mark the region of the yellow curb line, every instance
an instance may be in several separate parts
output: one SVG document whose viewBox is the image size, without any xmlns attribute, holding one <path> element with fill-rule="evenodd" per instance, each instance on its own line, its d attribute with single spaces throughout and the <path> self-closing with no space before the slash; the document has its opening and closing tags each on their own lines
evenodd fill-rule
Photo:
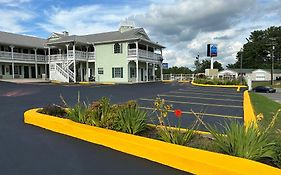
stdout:
<svg viewBox="0 0 281 175">
<path fill-rule="evenodd" d="M 37 113 L 37 109 L 32 109 L 24 112 L 24 122 L 30 124 L 50 130 L 59 133 L 104 146 L 129 154 L 156 162 L 184 171 L 196 174 L 213 175 L 247 175 L 251 174 L 260 175 L 268 174 L 273 175 L 281 175 L 281 170 L 261 163 L 245 159 L 197 149 L 173 144 L 147 138 L 114 131 L 82 124 L 74 122 L 70 120 L 46 115 L 44 114 Z"/>
<path fill-rule="evenodd" d="M 53 80 L 49 82 L 56 84 L 61 84 L 62 82 L 55 80 Z"/>
<path fill-rule="evenodd" d="M 166 83 L 173 82 L 175 81 L 173 80 L 162 80 L 162 82 Z"/>
<path fill-rule="evenodd" d="M 197 115 L 208 116 L 212 117 L 216 117 L 229 118 L 237 119 L 241 119 L 244 117 L 236 116 L 231 116 L 216 114 L 212 114 L 204 113 L 198 112 L 200 113 L 196 112 L 194 113 Z M 154 108 L 144 107 L 139 107 L 140 109 L 153 110 L 154 110 Z M 183 114 L 195 114 L 191 112 L 190 112 L 182 111 Z M 174 111 L 172 110 L 168 110 L 168 112 L 170 112 L 174 113 Z"/>
<path fill-rule="evenodd" d="M 247 86 L 243 85 L 214 85 L 204 84 L 194 83 L 192 80 L 191 84 L 196 86 L 211 87 L 215 87 L 230 88 L 237 88 L 237 92 L 241 91 L 240 90 L 240 88 L 247 88 Z"/>
<path fill-rule="evenodd" d="M 195 133 L 205 135 L 211 135 L 211 133 L 209 132 L 197 130 L 194 130 Z M 158 128 L 156 127 L 163 128 L 164 126 L 152 124 L 147 124 L 148 126 Z M 170 130 L 178 130 L 179 128 L 173 127 L 166 127 Z M 190 129 L 181 128 L 180 127 L 180 131 L 187 131 Z"/>
<path fill-rule="evenodd" d="M 251 101 L 250 96 L 248 90 L 246 90 L 243 95 L 244 97 L 243 101 L 244 115 L 244 125 L 247 127 L 251 125 L 252 124 L 254 124 L 255 127 L 257 127 L 257 118 L 254 112 L 254 111 Z"/>
<path fill-rule="evenodd" d="M 181 80 L 177 82 L 181 83 L 189 83 L 191 81 L 187 80 Z"/>
</svg>

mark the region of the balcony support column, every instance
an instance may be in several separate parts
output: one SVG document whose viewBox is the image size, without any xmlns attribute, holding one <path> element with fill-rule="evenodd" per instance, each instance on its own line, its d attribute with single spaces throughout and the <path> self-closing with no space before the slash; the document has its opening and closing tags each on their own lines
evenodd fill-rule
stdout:
<svg viewBox="0 0 281 175">
<path fill-rule="evenodd" d="M 163 72 L 162 61 L 160 64 L 160 71 L 161 81 L 163 81 Z"/>
<path fill-rule="evenodd" d="M 35 77 L 37 80 L 38 76 L 38 70 L 37 57 L 37 48 L 34 48 L 35 64 Z"/>
<path fill-rule="evenodd" d="M 12 79 L 14 79 L 15 78 L 14 73 L 14 51 L 13 53 L 14 46 L 10 46 L 11 50 L 11 54 L 12 64 Z M 11 70 L 10 69 L 10 71 L 11 71 Z"/>
<path fill-rule="evenodd" d="M 69 44 L 66 44 L 66 63 L 65 67 L 66 65 L 67 79 L 69 83 L 69 70 L 68 72 L 69 66 L 68 68 L 69 64 Z"/>
<path fill-rule="evenodd" d="M 75 44 L 73 44 L 73 53 L 74 67 L 74 83 L 76 83 L 76 64 L 75 51 Z"/>
<path fill-rule="evenodd" d="M 148 77 L 149 79 L 148 74 L 148 62 L 146 62 L 146 82 L 148 82 Z"/>
<path fill-rule="evenodd" d="M 136 46 L 136 54 L 137 60 L 139 56 L 138 49 L 138 42 L 135 42 Z"/>
<path fill-rule="evenodd" d="M 83 65 L 82 64 L 84 63 L 80 62 L 79 65 L 80 63 L 80 80 L 82 83 L 83 79 Z"/>
<path fill-rule="evenodd" d="M 86 54 L 87 58 L 86 65 L 86 70 L 85 68 L 86 72 L 85 71 L 86 74 L 86 81 L 89 82 L 89 46 L 86 46 Z"/>
<path fill-rule="evenodd" d="M 139 76 L 138 67 L 139 67 L 138 64 L 138 60 L 135 60 L 136 66 L 136 80 L 137 84 L 139 80 Z"/>
<path fill-rule="evenodd" d="M 155 81 L 155 64 L 153 63 L 152 71 L 153 75 L 153 81 Z"/>
<path fill-rule="evenodd" d="M 44 61 L 45 65 L 44 63 L 45 66 L 44 71 L 46 77 L 47 75 L 47 69 L 46 58 L 47 52 L 44 48 Z"/>
</svg>

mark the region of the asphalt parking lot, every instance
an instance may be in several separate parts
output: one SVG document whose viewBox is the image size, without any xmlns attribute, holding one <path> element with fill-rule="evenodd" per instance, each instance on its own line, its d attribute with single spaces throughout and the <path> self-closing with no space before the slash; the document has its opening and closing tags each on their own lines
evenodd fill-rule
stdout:
<svg viewBox="0 0 281 175">
<path fill-rule="evenodd" d="M 80 91 L 81 99 L 88 102 L 99 99 L 104 96 L 109 97 L 113 103 L 121 103 L 130 100 L 138 100 L 141 106 L 148 109 L 152 107 L 153 101 L 157 95 L 165 99 L 168 103 L 173 104 L 174 108 L 184 110 L 182 127 L 187 127 L 195 118 L 190 112 L 190 108 L 195 111 L 204 113 L 203 120 L 211 124 L 232 120 L 243 121 L 242 97 L 242 93 L 237 93 L 235 89 L 207 88 L 190 86 L 190 84 L 168 83 L 154 83 L 123 85 L 61 85 L 44 83 L 40 84 L 17 84 L 0 82 L 0 148 L 1 152 L 0 161 L 0 173 L 7 175 L 25 174 L 29 175 L 38 174 L 42 175 L 59 174 L 67 174 L 115 175 L 119 174 L 126 175 L 142 175 L 146 174 L 161 175 L 176 175 L 189 174 L 184 172 L 156 163 L 129 155 L 101 146 L 89 143 L 73 138 L 52 132 L 23 123 L 23 114 L 27 109 L 39 107 L 54 103 L 57 104 L 61 103 L 60 94 L 70 105 L 74 105 L 77 101 L 77 95 Z M 168 115 L 175 124 L 177 121 L 172 112 Z M 202 126 L 198 129 L 204 130 Z"/>
<path fill-rule="evenodd" d="M 178 89 L 182 85 L 176 84 L 169 84 L 155 83 L 132 85 L 82 85 L 84 86 L 74 85 L 69 86 L 52 84 L 16 84 L 0 82 L 0 174 L 7 175 L 49 175 L 54 174 L 65 175 L 74 175 L 81 174 L 85 175 L 89 174 L 94 175 L 153 175 L 183 175 L 188 173 L 184 172 L 153 162 L 126 154 L 98 145 L 93 144 L 36 127 L 29 125 L 23 124 L 23 114 L 27 109 L 44 106 L 48 104 L 57 103 L 62 103 L 59 97 L 61 94 L 70 105 L 77 103 L 77 95 L 79 91 L 82 99 L 86 101 L 97 100 L 103 96 L 107 96 L 115 103 L 120 103 L 128 100 L 137 99 L 146 96 L 152 96 L 155 94 Z"/>
<path fill-rule="evenodd" d="M 222 125 L 226 122 L 227 123 L 234 121 L 241 123 L 243 122 L 243 92 L 237 92 L 236 89 L 219 88 L 207 87 L 198 87 L 190 85 L 186 85 L 176 90 L 169 91 L 164 93 L 159 93 L 156 95 L 143 98 L 139 98 L 139 103 L 142 109 L 145 109 L 149 111 L 153 111 L 153 102 L 157 96 L 158 97 L 165 99 L 166 103 L 172 105 L 174 109 L 179 109 L 183 111 L 181 127 L 185 128 L 189 128 L 192 124 L 197 119 L 194 114 L 195 113 L 200 116 L 201 116 L 204 122 L 213 126 L 216 126 L 219 130 L 223 129 Z M 176 126 L 178 123 L 178 119 L 174 115 L 173 111 L 170 111 L 168 116 L 170 122 L 172 126 Z M 197 130 L 206 131 L 208 130 L 202 125 L 201 124 Z M 151 117 L 153 118 L 152 123 L 157 124 L 157 121 L 154 113 Z M 194 113 L 190 112 L 193 111 Z"/>
</svg>

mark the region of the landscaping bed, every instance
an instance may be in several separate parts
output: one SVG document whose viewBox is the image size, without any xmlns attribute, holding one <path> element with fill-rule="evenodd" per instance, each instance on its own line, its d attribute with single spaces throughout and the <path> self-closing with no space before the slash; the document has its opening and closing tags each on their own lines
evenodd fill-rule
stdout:
<svg viewBox="0 0 281 175">
<path fill-rule="evenodd" d="M 215 128 L 204 123 L 201 117 L 194 114 L 198 120 L 191 124 L 190 129 L 181 129 L 181 117 L 182 113 L 180 109 L 175 109 L 174 112 L 176 118 L 178 118 L 178 124 L 175 126 L 171 126 L 167 117 L 168 110 L 172 110 L 172 106 L 166 104 L 164 99 L 156 98 L 154 104 L 154 111 L 150 114 L 138 108 L 137 102 L 132 101 L 122 104 L 111 104 L 108 98 L 103 98 L 100 100 L 89 104 L 80 101 L 79 94 L 78 96 L 77 104 L 71 108 L 62 97 L 63 105 L 50 105 L 36 111 L 43 114 L 48 114 L 45 116 L 55 116 L 64 120 L 69 119 L 75 122 L 84 124 L 109 130 L 113 130 L 130 134 L 155 139 L 174 144 L 182 145 L 189 150 L 189 147 L 197 148 L 206 150 L 230 155 L 253 160 L 268 164 L 277 167 L 278 165 L 278 157 L 280 153 L 277 142 L 273 142 L 269 140 L 267 130 L 259 129 L 251 125 L 246 129 L 241 125 L 237 123 L 225 124 L 225 132 L 221 133 Z M 211 133 L 208 135 L 199 134 L 196 130 L 199 123 L 204 125 Z M 153 114 L 158 120 L 155 125 L 147 125 L 147 117 Z M 92 137 L 96 139 L 94 134 Z M 89 134 L 87 138 L 91 137 Z M 79 133 L 74 134 L 79 135 Z"/>
<path fill-rule="evenodd" d="M 236 79 L 224 79 L 212 78 L 214 79 L 206 78 L 196 78 L 192 81 L 195 83 L 200 84 L 215 85 L 247 85 L 244 79 L 243 81 L 242 82 L 241 84 L 240 80 Z"/>
</svg>

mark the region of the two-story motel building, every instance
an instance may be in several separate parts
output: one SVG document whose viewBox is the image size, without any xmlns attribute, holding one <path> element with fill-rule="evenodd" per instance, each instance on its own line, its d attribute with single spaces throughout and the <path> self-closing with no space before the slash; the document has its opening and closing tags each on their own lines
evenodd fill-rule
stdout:
<svg viewBox="0 0 281 175">
<path fill-rule="evenodd" d="M 63 82 L 71 82 L 88 81 L 93 80 L 97 82 L 116 82 L 120 83 L 141 82 L 155 81 L 155 67 L 160 67 L 162 76 L 162 60 L 163 62 L 162 52 L 163 46 L 150 40 L 149 37 L 143 28 L 135 28 L 130 25 L 121 25 L 118 31 L 86 35 L 69 35 L 68 32 L 58 33 L 53 33 L 46 39 L 4 32 L 0 32 L 0 79 L 7 79 L 30 78 L 49 78 L 49 80 L 55 80 Z"/>
</svg>

